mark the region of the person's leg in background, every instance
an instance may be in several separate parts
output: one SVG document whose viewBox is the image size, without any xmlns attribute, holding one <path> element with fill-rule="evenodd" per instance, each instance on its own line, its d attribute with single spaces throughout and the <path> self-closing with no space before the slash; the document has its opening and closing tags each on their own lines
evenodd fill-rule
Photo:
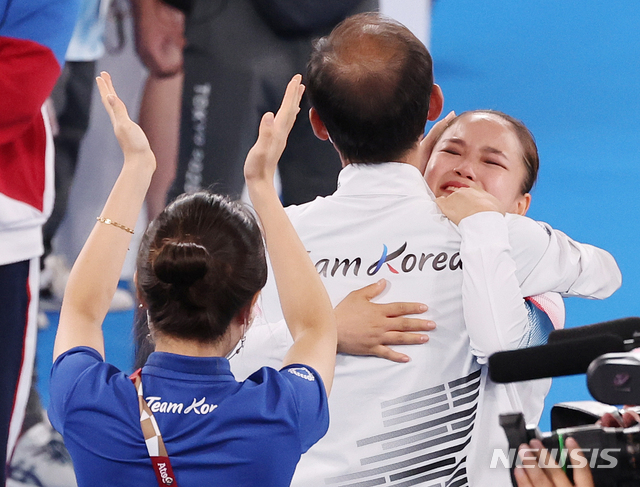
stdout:
<svg viewBox="0 0 640 487">
<path fill-rule="evenodd" d="M 160 0 L 133 0 L 132 4 L 135 25 L 134 32 L 138 57 L 148 70 L 139 111 L 139 123 L 147 135 L 151 148 L 156 156 L 157 168 L 154 174 L 146 198 L 147 216 L 150 222 L 166 207 L 168 191 L 175 177 L 177 161 L 183 78 L 182 68 L 183 60 L 185 17 L 189 14 L 190 2 L 183 0 L 166 1 Z"/>
<path fill-rule="evenodd" d="M 156 158 L 157 167 L 152 178 L 146 199 L 147 216 L 149 222 L 160 214 L 167 204 L 168 192 L 175 178 L 177 162 L 180 121 L 180 112 L 183 78 L 182 72 L 172 76 L 158 76 L 150 72 L 145 82 L 143 95 L 139 112 L 139 124 L 145 132 Z M 139 305 L 134 311 L 134 319 L 133 332 L 135 345 L 134 370 L 143 367 L 148 357 L 154 350 L 155 346 L 150 339 L 145 310 Z"/>
<path fill-rule="evenodd" d="M 0 441 L 2 448 L 0 455 L 6 458 L 6 468 L 2 469 L 1 486 L 18 487 L 28 485 L 37 485 L 49 487 L 74 487 L 76 483 L 72 462 L 60 435 L 52 429 L 45 417 L 37 388 L 36 358 L 39 282 L 41 259 L 37 257 L 31 260 L 0 266 L 0 341 L 3 345 L 3 351 L 0 355 Z"/>
<path fill-rule="evenodd" d="M 280 71 L 282 80 L 281 93 L 291 75 L 287 53 L 282 47 L 287 43 L 277 38 L 254 9 L 249 0 L 226 1 L 222 0 L 195 0 L 186 25 L 187 44 L 184 51 L 184 81 L 179 155 L 176 178 L 170 192 L 170 200 L 182 193 L 210 187 L 215 191 L 239 197 L 244 186 L 243 167 L 244 158 L 255 139 L 262 109 L 275 110 L 277 106 L 264 106 L 264 72 Z"/>
<path fill-rule="evenodd" d="M 146 80 L 139 113 L 139 123 L 147 135 L 151 148 L 156 156 L 157 168 L 152 178 L 146 200 L 148 221 L 152 220 L 163 210 L 167 203 L 167 194 L 175 177 L 177 161 L 180 120 L 180 111 L 183 77 L 182 73 L 166 77 L 156 76 L 151 72 Z"/>
<path fill-rule="evenodd" d="M 52 243 L 56 233 L 67 211 L 68 201 L 76 171 L 81 144 L 89 126 L 92 95 L 94 89 L 96 61 L 83 61 L 79 62 L 67 61 L 50 97 L 53 103 L 57 120 L 58 133 L 54 136 L 55 152 L 55 198 L 52 213 L 43 227 L 43 239 L 45 252 L 41 259 L 42 274 L 40 288 L 41 288 L 42 308 L 59 309 L 69 273 L 69 265 L 62 256 L 53 254 Z M 118 290 L 112 302 L 112 310 L 130 309 L 134 302 L 128 291 Z"/>
<path fill-rule="evenodd" d="M 95 61 L 87 62 L 67 62 L 59 79 L 51 95 L 58 123 L 58 134 L 54 137 L 55 151 L 55 200 L 52 213 L 43 228 L 43 238 L 45 246 L 44 260 L 52 251 L 52 241 L 59 226 L 63 219 L 66 212 L 68 199 L 76 169 L 81 142 L 89 126 L 91 101 L 95 74 Z"/>
<path fill-rule="evenodd" d="M 35 354 L 37 329 L 36 325 L 38 300 L 39 258 L 0 266 L 0 341 L 3 345 L 3 351 L 0 357 L 0 457 L 8 464 L 22 427 L 27 402 L 31 385 Z M 5 486 L 6 468 L 2 468 L 0 475 L 0 485 Z"/>
<path fill-rule="evenodd" d="M 178 153 L 183 77 L 182 69 L 183 59 L 185 17 L 190 13 L 190 2 L 182 0 L 132 0 L 136 51 L 140 60 L 148 71 L 138 115 L 140 125 L 147 135 L 151 147 L 156 157 L 157 166 L 146 197 L 147 217 L 150 222 L 166 207 L 169 189 L 175 178 Z M 133 335 L 135 346 L 134 370 L 143 366 L 148 356 L 154 350 L 154 345 L 150 342 L 145 310 L 139 304 L 134 311 Z"/>
</svg>

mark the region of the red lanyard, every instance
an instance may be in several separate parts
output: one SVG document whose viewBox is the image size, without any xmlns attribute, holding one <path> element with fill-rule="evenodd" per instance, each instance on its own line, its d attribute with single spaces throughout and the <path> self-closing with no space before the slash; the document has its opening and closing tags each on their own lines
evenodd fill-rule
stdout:
<svg viewBox="0 0 640 487">
<path fill-rule="evenodd" d="M 166 449 L 158 426 L 153 414 L 143 396 L 141 376 L 141 369 L 137 369 L 130 377 L 137 391 L 140 414 L 140 420 L 141 426 L 148 452 L 152 462 L 158 484 L 162 487 L 169 485 L 173 487 L 178 487 Z"/>
</svg>

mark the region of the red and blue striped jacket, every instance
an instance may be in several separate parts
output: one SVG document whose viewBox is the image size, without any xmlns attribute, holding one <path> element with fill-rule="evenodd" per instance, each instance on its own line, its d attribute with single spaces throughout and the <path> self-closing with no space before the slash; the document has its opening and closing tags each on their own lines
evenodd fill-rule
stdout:
<svg viewBox="0 0 640 487">
<path fill-rule="evenodd" d="M 53 202 L 53 144 L 44 105 L 61 71 L 65 54 L 78 14 L 81 0 L 0 0 L 0 265 L 29 259 L 42 254 L 41 227 L 50 212 Z"/>
</svg>

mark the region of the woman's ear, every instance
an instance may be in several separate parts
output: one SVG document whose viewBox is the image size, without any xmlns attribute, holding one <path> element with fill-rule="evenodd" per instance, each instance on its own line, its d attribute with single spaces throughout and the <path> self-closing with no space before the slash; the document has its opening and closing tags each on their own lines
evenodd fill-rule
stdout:
<svg viewBox="0 0 640 487">
<path fill-rule="evenodd" d="M 247 305 L 242 308 L 238 314 L 238 322 L 241 324 L 245 323 L 250 324 L 253 319 L 253 309 L 256 304 L 258 299 L 260 295 L 260 291 L 258 291 L 253 297 L 251 301 Z"/>
<path fill-rule="evenodd" d="M 528 193 L 524 193 L 526 194 L 520 196 L 516 202 L 516 214 L 524 216 L 527 212 L 530 206 L 531 202 L 531 195 Z"/>
<path fill-rule="evenodd" d="M 251 304 L 251 308 L 252 310 L 255 306 L 259 297 L 260 297 L 261 291 L 257 291 L 252 299 Z"/>
<path fill-rule="evenodd" d="M 142 296 L 138 285 L 137 271 L 138 270 L 134 271 L 133 280 L 135 291 L 136 299 L 140 305 L 143 305 L 140 307 L 147 308 L 147 305 Z"/>
</svg>

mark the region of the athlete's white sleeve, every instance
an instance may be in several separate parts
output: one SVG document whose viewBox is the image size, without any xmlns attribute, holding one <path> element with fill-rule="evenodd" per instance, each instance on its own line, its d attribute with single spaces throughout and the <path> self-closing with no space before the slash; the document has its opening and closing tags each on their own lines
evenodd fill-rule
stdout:
<svg viewBox="0 0 640 487">
<path fill-rule="evenodd" d="M 483 213 L 477 217 L 461 220 L 459 227 L 461 238 L 460 256 L 463 263 L 462 295 L 464 316 L 472 351 L 479 363 L 485 364 L 489 355 L 497 351 L 520 348 L 535 331 L 548 333 L 549 328 L 539 330 L 540 321 L 533 319 L 526 305 L 518 276 L 526 279 L 527 273 L 520 273 L 512 256 L 509 229 L 506 218 L 498 213 Z M 499 414 L 522 411 L 528 424 L 537 424 L 544 407 L 544 400 L 552 380 L 546 379 L 508 384 L 496 384 L 489 379 L 487 368 L 483 366 L 481 381 L 481 399 L 478 406 L 476 428 L 472 436 L 468 467 L 469 479 L 472 485 L 509 485 L 509 470 L 495 463 L 496 452 L 508 455 L 508 444 L 499 424 Z M 544 228 L 526 221 L 516 221 L 514 231 L 526 231 L 526 252 L 520 256 L 532 260 L 522 262 L 523 267 L 537 261 L 539 265 L 545 265 L 545 252 L 554 251 L 561 255 L 563 249 L 554 250 L 556 242 Z M 562 300 L 558 294 L 547 293 L 536 300 L 550 317 L 561 326 L 564 312 Z M 549 278 L 548 286 L 568 276 L 554 275 L 554 269 L 545 269 L 542 277 Z M 567 267 L 565 271 L 557 267 L 556 272 L 571 272 L 573 268 Z"/>
<path fill-rule="evenodd" d="M 509 238 L 512 250 L 511 255 L 516 263 L 518 279 L 524 296 L 531 296 L 550 291 L 558 292 L 566 296 L 576 296 L 594 299 L 603 299 L 608 297 L 620 287 L 622 280 L 621 274 L 613 256 L 604 250 L 590 245 L 576 242 L 560 231 L 552 229 L 548 224 L 535 221 L 523 216 L 509 214 L 505 216 L 509 230 Z M 531 256 L 525 255 L 531 251 L 530 244 L 537 226 L 534 246 L 539 249 L 541 242 L 545 249 L 537 262 L 532 262 Z"/>
<path fill-rule="evenodd" d="M 603 250 L 573 241 L 564 234 L 526 218 L 513 215 L 505 217 L 496 212 L 483 212 L 464 219 L 458 224 L 462 239 L 460 256 L 463 263 L 463 286 L 462 290 L 464 314 L 473 352 L 481 363 L 486 362 L 486 357 L 497 351 L 518 348 L 531 325 L 527 308 L 524 304 L 524 297 L 551 291 L 602 299 L 616 290 L 620 283 L 620 272 L 610 254 Z M 513 241 L 518 242 L 519 248 L 511 245 Z"/>
<path fill-rule="evenodd" d="M 486 357 L 498 350 L 516 349 L 527 328 L 528 317 L 519 283 L 516 274 L 516 265 L 510 253 L 509 234 L 505 219 L 499 212 L 485 212 L 479 218 L 469 217 L 462 220 L 458 226 L 462 237 L 460 255 L 463 265 L 462 293 L 464 317 L 470 339 L 472 350 L 481 363 L 486 362 Z"/>
</svg>

